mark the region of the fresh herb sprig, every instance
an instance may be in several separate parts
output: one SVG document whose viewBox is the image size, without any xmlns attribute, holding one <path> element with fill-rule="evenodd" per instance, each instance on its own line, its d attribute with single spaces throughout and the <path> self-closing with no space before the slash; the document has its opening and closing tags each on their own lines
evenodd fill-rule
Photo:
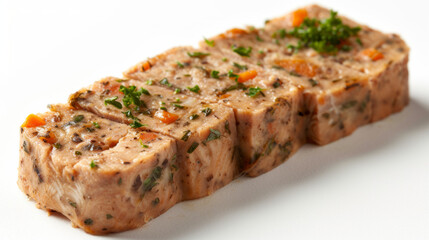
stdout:
<svg viewBox="0 0 429 240">
<path fill-rule="evenodd" d="M 320 53 L 336 54 L 340 50 L 347 51 L 352 48 L 344 43 L 347 39 L 353 36 L 356 36 L 361 29 L 359 26 L 353 27 L 343 24 L 341 19 L 337 17 L 337 12 L 331 10 L 329 18 L 322 20 L 306 18 L 300 26 L 296 27 L 291 31 L 288 34 L 299 39 L 297 45 L 288 45 L 288 49 L 297 50 L 307 47 L 313 48 L 315 50 Z"/>
</svg>

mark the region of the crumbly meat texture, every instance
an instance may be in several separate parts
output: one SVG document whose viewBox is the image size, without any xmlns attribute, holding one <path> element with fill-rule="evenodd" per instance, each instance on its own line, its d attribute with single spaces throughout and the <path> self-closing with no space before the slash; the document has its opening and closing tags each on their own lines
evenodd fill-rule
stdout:
<svg viewBox="0 0 429 240">
<path fill-rule="evenodd" d="M 106 78 L 95 83 L 87 89 L 82 90 L 71 96 L 70 101 L 72 106 L 92 112 L 103 117 L 127 124 L 134 123 L 136 118 L 143 125 L 140 129 L 146 129 L 168 135 L 176 139 L 178 143 L 178 165 L 184 172 L 182 180 L 184 192 L 184 199 L 193 199 L 202 197 L 210 194 L 216 190 L 232 181 L 238 175 L 238 156 L 235 149 L 237 144 L 234 113 L 232 109 L 218 104 L 214 104 L 183 94 L 175 94 L 172 90 L 156 86 L 151 86 L 139 81 L 122 81 L 116 78 Z M 124 106 L 120 109 L 110 104 L 105 105 L 105 100 L 114 97 L 118 97 L 117 102 L 123 102 L 124 94 L 120 92 L 120 85 L 128 88 L 135 86 L 137 90 L 144 88 L 147 92 L 140 97 L 142 104 L 137 110 L 136 105 Z"/>
<path fill-rule="evenodd" d="M 302 115 L 303 103 L 302 91 L 298 88 L 289 84 L 289 76 L 279 77 L 257 65 L 250 64 L 240 59 L 228 59 L 215 52 L 206 53 L 191 47 L 178 47 L 140 63 L 124 73 L 125 77 L 144 82 L 152 80 L 152 84 L 162 87 L 173 89 L 179 89 L 182 93 L 211 102 L 225 105 L 234 109 L 237 125 L 238 143 L 241 159 L 241 170 L 252 176 L 257 176 L 270 170 L 286 160 L 304 143 L 305 137 L 305 119 Z M 257 94 L 251 95 L 251 89 L 262 89 Z M 195 92 L 188 90 L 194 86 L 199 86 L 199 91 Z M 162 79 L 168 80 L 169 84 L 162 83 Z M 144 68 L 149 64 L 150 68 Z"/>
<path fill-rule="evenodd" d="M 51 107 L 52 111 L 39 115 L 47 123 L 41 126 L 21 128 L 20 151 L 20 157 L 18 185 L 23 192 L 36 201 L 39 207 L 46 210 L 59 212 L 71 220 L 73 224 L 92 234 L 102 234 L 127 230 L 141 226 L 150 220 L 160 215 L 182 199 L 179 176 L 176 160 L 176 143 L 174 139 L 163 135 L 147 132 L 138 132 L 125 125 L 98 117 L 88 112 L 75 110 L 63 105 L 56 105 Z M 143 148 L 140 142 L 146 144 L 149 148 Z"/>
</svg>

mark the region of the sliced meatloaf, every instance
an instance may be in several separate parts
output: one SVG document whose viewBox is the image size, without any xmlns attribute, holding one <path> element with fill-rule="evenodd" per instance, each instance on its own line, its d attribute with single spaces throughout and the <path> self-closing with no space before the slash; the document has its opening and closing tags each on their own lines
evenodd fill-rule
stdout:
<svg viewBox="0 0 429 240">
<path fill-rule="evenodd" d="M 237 143 L 234 112 L 231 108 L 201 100 L 184 94 L 176 93 L 172 90 L 154 85 L 148 85 L 142 81 L 123 80 L 115 78 L 106 78 L 70 96 L 70 103 L 73 107 L 86 110 L 95 113 L 100 116 L 130 125 L 136 128 L 146 129 L 168 135 L 176 139 L 178 144 L 178 161 L 179 167 L 183 172 L 182 182 L 184 199 L 193 199 L 208 195 L 233 180 L 238 173 L 238 156 L 235 151 Z M 169 85 L 166 79 L 153 80 Z M 132 96 L 138 96 L 139 102 L 132 102 Z M 131 101 L 129 106 L 126 101 Z"/>
<path fill-rule="evenodd" d="M 303 104 L 302 92 L 299 88 L 289 84 L 290 80 L 282 76 L 274 75 L 257 65 L 247 63 L 238 59 L 224 59 L 222 55 L 215 52 L 208 53 L 189 47 L 179 47 L 171 49 L 164 53 L 137 64 L 124 74 L 127 78 L 136 79 L 142 82 L 152 81 L 156 85 L 178 91 L 209 102 L 218 103 L 233 108 L 237 124 L 238 142 L 241 159 L 241 170 L 252 176 L 256 176 L 268 171 L 283 162 L 290 156 L 303 144 L 305 139 L 304 118 L 302 114 Z M 169 84 L 162 83 L 161 79 L 167 79 Z M 198 85 L 198 91 L 191 90 Z"/>
<path fill-rule="evenodd" d="M 20 189 L 37 203 L 39 207 L 46 210 L 59 212 L 71 220 L 73 224 L 92 234 L 102 234 L 127 230 L 138 227 L 161 214 L 182 199 L 179 175 L 177 173 L 176 140 L 161 134 L 143 131 L 136 131 L 124 124 L 114 122 L 85 111 L 75 110 L 65 105 L 54 105 L 49 112 L 30 116 L 21 129 L 19 174 L 18 183 Z"/>
</svg>

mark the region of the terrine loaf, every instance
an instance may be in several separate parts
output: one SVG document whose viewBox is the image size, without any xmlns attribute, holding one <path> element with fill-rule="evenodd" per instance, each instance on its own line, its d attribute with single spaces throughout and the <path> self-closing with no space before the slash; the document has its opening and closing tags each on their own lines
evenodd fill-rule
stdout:
<svg viewBox="0 0 429 240">
<path fill-rule="evenodd" d="M 233 108 L 237 124 L 238 144 L 240 152 L 240 170 L 251 176 L 256 176 L 268 171 L 283 162 L 297 150 L 305 142 L 305 118 L 298 113 L 303 112 L 303 101 L 302 92 L 298 87 L 288 84 L 288 79 L 274 75 L 257 65 L 249 64 L 240 60 L 227 59 L 216 53 L 199 52 L 199 50 L 189 47 L 178 47 L 140 63 L 124 73 L 125 77 L 145 82 L 150 81 L 155 85 L 177 91 L 201 99 Z M 161 79 L 165 79 L 170 84 L 166 84 Z M 193 90 L 196 85 L 199 90 Z"/>
<path fill-rule="evenodd" d="M 95 113 L 100 116 L 120 122 L 130 124 L 135 128 L 146 129 L 168 135 L 176 139 L 178 146 L 178 166 L 183 172 L 182 181 L 184 199 L 194 199 L 208 195 L 233 180 L 238 173 L 238 155 L 235 150 L 237 144 L 234 112 L 231 108 L 216 104 L 209 103 L 193 97 L 178 93 L 174 94 L 173 90 L 132 80 L 126 81 L 111 77 L 100 80 L 87 89 L 82 89 L 70 97 L 70 103 L 73 107 L 86 110 Z M 167 79 L 156 80 L 168 84 Z"/>
<path fill-rule="evenodd" d="M 138 227 L 161 214 L 182 199 L 176 159 L 177 149 L 175 140 L 165 135 L 143 131 L 136 131 L 127 125 L 108 120 L 85 111 L 75 110 L 65 105 L 53 105 L 50 112 L 29 116 L 21 128 L 19 173 L 18 184 L 22 191 L 37 202 L 39 207 L 46 210 L 59 212 L 71 220 L 75 226 L 79 227 L 92 234 L 102 234 L 127 230 Z M 141 144 L 149 146 L 144 149 Z"/>
<path fill-rule="evenodd" d="M 124 78 L 107 77 L 71 95 L 68 105 L 51 105 L 49 113 L 29 115 L 21 128 L 19 176 L 18 186 L 44 210 L 60 212 L 77 226 L 92 234 L 102 234 L 127 230 L 139 227 L 181 201 L 207 196 L 242 174 L 254 177 L 271 170 L 286 160 L 307 142 L 323 145 L 349 135 L 360 126 L 379 120 L 404 108 L 409 103 L 407 67 L 409 48 L 397 34 L 384 34 L 316 5 L 310 5 L 286 15 L 267 21 L 263 28 L 248 27 L 244 29 L 235 28 L 201 42 L 199 48 L 177 47 L 136 64 L 124 73 Z"/>
</svg>

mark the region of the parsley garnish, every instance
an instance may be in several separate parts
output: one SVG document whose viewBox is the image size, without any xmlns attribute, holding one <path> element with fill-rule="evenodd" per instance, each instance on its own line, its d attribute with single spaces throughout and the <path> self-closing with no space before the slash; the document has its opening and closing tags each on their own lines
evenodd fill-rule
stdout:
<svg viewBox="0 0 429 240">
<path fill-rule="evenodd" d="M 180 88 L 177 88 L 174 90 L 174 94 L 177 94 L 181 92 L 181 89 Z"/>
<path fill-rule="evenodd" d="M 219 71 L 213 70 L 212 70 L 210 74 L 212 78 L 219 79 Z"/>
<path fill-rule="evenodd" d="M 233 62 L 233 65 L 239 69 L 242 70 L 248 70 L 248 69 L 247 65 L 241 65 L 235 62 Z"/>
<path fill-rule="evenodd" d="M 123 103 L 128 109 L 130 105 L 133 104 L 137 107 L 139 107 L 143 106 L 144 103 L 140 100 L 140 96 L 145 92 L 149 93 L 148 91 L 142 88 L 139 90 L 137 90 L 136 86 L 132 86 L 126 87 L 122 85 L 121 85 L 119 89 L 119 91 L 123 93 L 124 95 L 123 99 L 122 100 Z"/>
<path fill-rule="evenodd" d="M 150 79 L 146 81 L 146 85 L 153 85 L 153 80 Z"/>
<path fill-rule="evenodd" d="M 263 97 L 264 95 L 262 91 L 264 89 L 262 89 L 258 87 L 254 88 L 249 88 L 249 91 L 245 94 L 251 97 L 255 97 L 259 95 L 260 93 Z"/>
<path fill-rule="evenodd" d="M 339 45 L 343 43 L 347 39 L 352 36 L 356 36 L 361 29 L 360 27 L 350 27 L 343 24 L 341 19 L 337 17 L 337 12 L 331 10 L 329 18 L 322 20 L 306 18 L 300 26 L 294 28 L 289 34 L 299 39 L 297 46 L 292 45 L 288 45 L 288 48 L 295 50 L 305 47 L 310 47 L 320 53 L 331 53 L 335 54 L 339 49 Z M 350 45 L 342 45 L 341 50 L 346 51 L 350 50 Z"/>
<path fill-rule="evenodd" d="M 204 39 L 205 42 L 208 46 L 213 47 L 214 47 L 214 43 L 215 45 L 214 40 L 209 40 L 205 38 Z"/>
<path fill-rule="evenodd" d="M 122 109 L 122 104 L 120 102 L 116 101 L 118 98 L 116 95 L 115 97 L 107 98 L 104 100 L 104 104 L 106 105 L 108 104 L 112 105 L 117 108 L 120 109 Z"/>
<path fill-rule="evenodd" d="M 194 58 L 200 58 L 210 55 L 210 53 L 198 52 L 192 52 L 194 53 L 187 52 L 188 56 Z"/>
<path fill-rule="evenodd" d="M 252 50 L 252 47 L 244 48 L 246 47 L 240 47 L 242 46 L 237 47 L 236 45 L 232 45 L 231 47 L 233 51 L 241 56 L 248 57 L 250 57 L 250 54 Z"/>
<path fill-rule="evenodd" d="M 193 86 L 195 87 L 186 87 L 191 91 L 197 93 L 199 93 L 200 89 L 198 85 Z"/>
</svg>

